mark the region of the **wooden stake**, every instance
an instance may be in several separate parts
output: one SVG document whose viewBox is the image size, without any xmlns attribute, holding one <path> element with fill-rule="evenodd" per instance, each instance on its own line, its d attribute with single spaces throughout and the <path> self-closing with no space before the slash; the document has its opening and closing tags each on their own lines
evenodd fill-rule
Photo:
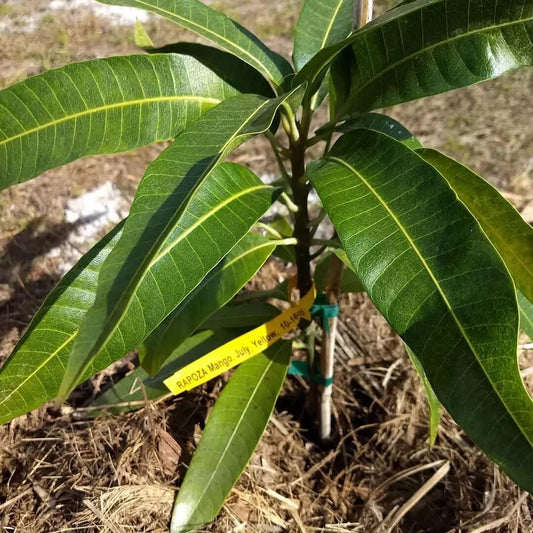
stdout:
<svg viewBox="0 0 533 533">
<path fill-rule="evenodd" d="M 337 317 L 324 319 L 329 321 L 329 329 L 324 323 L 322 327 L 321 352 L 319 369 L 321 376 L 326 383 L 330 383 L 334 373 L 335 350 L 337 330 Z M 318 401 L 319 439 L 326 442 L 331 436 L 331 412 L 332 384 L 318 386 Z M 344 268 L 344 264 L 337 256 L 333 255 L 328 269 L 326 293 L 326 300 L 329 305 L 338 305 Z M 372 19 L 373 11 L 373 0 L 354 0 L 354 27 L 358 28 L 366 24 Z"/>
<path fill-rule="evenodd" d="M 373 6 L 374 0 L 355 0 L 354 5 L 354 29 L 360 28 L 362 26 L 368 23 L 372 19 L 373 13 Z"/>
<path fill-rule="evenodd" d="M 324 381 L 330 384 L 324 385 L 319 385 L 319 436 L 320 440 L 325 441 L 329 439 L 331 435 L 331 399 L 333 386 L 331 382 L 334 374 L 334 364 L 335 358 L 334 354 L 336 342 L 337 328 L 337 317 L 325 318 L 324 322 L 328 321 L 328 324 L 322 324 L 322 332 L 320 362 L 320 369 L 321 375 Z M 341 290 L 341 286 L 344 269 L 344 264 L 336 255 L 332 255 L 328 269 L 327 277 L 328 281 L 326 289 L 326 301 L 328 305 L 338 305 Z"/>
</svg>

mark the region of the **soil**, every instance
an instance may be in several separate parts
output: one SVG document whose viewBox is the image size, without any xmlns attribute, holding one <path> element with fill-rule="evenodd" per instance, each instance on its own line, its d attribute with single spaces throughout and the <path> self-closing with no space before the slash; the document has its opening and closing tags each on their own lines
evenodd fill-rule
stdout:
<svg viewBox="0 0 533 533">
<path fill-rule="evenodd" d="M 473 531 L 533 532 L 533 499 L 515 485 L 479 451 L 445 413 L 435 446 L 428 446 L 428 414 L 423 388 L 397 337 L 364 294 L 343 295 L 334 390 L 334 433 L 331 445 L 318 445 L 302 409 L 308 385 L 302 378 L 289 376 L 268 428 L 249 465 L 216 520 L 206 531 L 265 532 L 349 531 L 452 532 Z M 105 532 L 166 532 L 173 501 L 208 414 L 224 382 L 221 378 L 179 397 L 148 405 L 136 413 L 89 420 L 81 405 L 132 365 L 128 360 L 91 379 L 76 392 L 70 405 L 59 409 L 49 404 L 0 428 L 0 526 L 4 532 L 45 533 L 64 531 Z M 61 278 L 66 260 L 62 254 L 76 224 L 64 218 L 69 201 L 111 181 L 128 203 L 147 164 L 159 153 L 161 145 L 115 156 L 86 158 L 0 193 L 0 363 L 7 356 L 52 286 Z M 387 110 L 427 144 L 463 161 L 495 184 L 529 221 L 533 221 L 533 133 L 529 106 L 533 89 L 533 71 L 519 70 L 494 81 Z M 45 70 L 78 60 L 136 52 L 131 20 L 122 21 L 88 10 L 86 1 L 13 0 L 0 2 L 0 88 Z M 280 53 L 290 55 L 290 38 L 301 2 L 297 0 L 273 1 L 264 10 L 264 2 L 225 0 L 209 3 L 244 23 Z M 275 163 L 265 150 L 265 143 L 260 138 L 237 150 L 231 157 L 262 175 L 276 173 Z M 193 37 L 165 22 L 151 18 L 144 24 L 157 44 Z M 270 287 L 293 272 L 287 265 L 274 260 L 263 267 L 252 288 Z M 520 351 L 520 365 L 529 387 L 533 391 L 533 351 Z M 87 251 L 99 234 L 77 244 L 78 254 Z M 440 480 L 430 491 L 425 484 L 438 476 Z M 418 490 L 422 496 L 415 506 L 409 501 Z"/>
</svg>

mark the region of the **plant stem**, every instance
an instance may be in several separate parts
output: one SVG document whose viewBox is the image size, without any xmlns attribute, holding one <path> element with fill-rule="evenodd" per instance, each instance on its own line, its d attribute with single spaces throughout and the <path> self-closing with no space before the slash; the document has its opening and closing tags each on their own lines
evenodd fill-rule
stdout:
<svg viewBox="0 0 533 533">
<path fill-rule="evenodd" d="M 305 152 L 311 113 L 310 109 L 306 105 L 302 113 L 302 120 L 299 127 L 293 119 L 291 126 L 290 138 L 291 164 L 292 176 L 291 183 L 294 204 L 299 208 L 294 217 L 294 237 L 298 240 L 295 248 L 298 277 L 298 288 L 302 297 L 311 287 L 312 283 L 310 261 L 311 263 L 310 250 L 311 243 L 310 222 L 308 207 L 308 199 L 309 189 L 305 172 Z"/>
</svg>

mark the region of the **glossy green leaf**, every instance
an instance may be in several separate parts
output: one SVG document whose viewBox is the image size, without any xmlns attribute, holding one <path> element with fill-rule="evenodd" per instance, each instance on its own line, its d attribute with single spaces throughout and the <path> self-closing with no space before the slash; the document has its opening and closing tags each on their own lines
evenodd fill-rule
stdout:
<svg viewBox="0 0 533 533">
<path fill-rule="evenodd" d="M 151 375 L 155 374 L 177 346 L 193 333 L 207 318 L 226 304 L 257 272 L 274 250 L 275 244 L 258 234 L 249 232 L 209 274 L 198 286 L 150 335 L 143 343 L 139 351 L 139 357 L 144 368 Z M 241 327 L 240 323 L 235 323 L 230 327 Z"/>
<path fill-rule="evenodd" d="M 353 0 L 306 0 L 302 9 L 298 22 L 295 34 L 293 58 L 297 71 L 301 69 L 321 50 L 340 41 L 350 34 L 352 28 Z M 322 103 L 328 94 L 329 90 L 329 81 L 326 77 L 320 86 L 317 86 L 310 104 L 311 110 L 316 110 Z"/>
<path fill-rule="evenodd" d="M 519 291 L 517 293 L 520 315 L 520 327 L 529 337 L 533 342 L 533 303 L 529 300 Z"/>
<path fill-rule="evenodd" d="M 297 70 L 301 69 L 322 49 L 340 41 L 348 36 L 352 29 L 353 0 L 305 0 L 296 28 L 294 42 L 293 61 Z"/>
<path fill-rule="evenodd" d="M 435 150 L 429 149 L 416 150 L 425 160 L 438 170 L 458 196 L 476 218 L 494 246 L 498 250 L 511 274 L 516 285 L 529 299 L 533 301 L 533 229 L 520 215 L 516 210 L 494 187 L 481 177 L 460 163 Z"/>
<path fill-rule="evenodd" d="M 147 48 L 146 51 L 150 53 L 169 53 L 190 56 L 194 58 L 208 68 L 229 85 L 242 94 L 256 94 L 270 98 L 275 95 L 270 85 L 264 77 L 254 68 L 238 57 L 228 52 L 223 51 L 213 47 L 197 43 L 180 42 L 168 45 L 158 48 Z"/>
<path fill-rule="evenodd" d="M 496 77 L 512 69 L 532 64 L 533 54 L 531 39 L 533 32 L 533 3 L 522 0 L 435 0 L 429 2 L 420 0 L 398 8 L 383 17 L 383 21 L 352 42 L 355 62 L 350 95 L 341 113 L 380 108 L 444 92 Z"/>
<path fill-rule="evenodd" d="M 256 447 L 267 425 L 287 373 L 292 345 L 290 341 L 280 341 L 263 353 L 242 364 L 235 372 L 218 399 L 209 417 L 200 442 L 187 471 L 185 478 L 179 490 L 172 515 L 171 533 L 183 532 L 200 528 L 215 518 L 232 488 L 246 466 Z"/>
<path fill-rule="evenodd" d="M 175 140 L 148 168 L 139 186 L 120 240 L 106 261 L 100 273 L 96 300 L 83 322 L 73 347 L 60 392 L 61 400 L 65 398 L 98 353 L 119 346 L 124 354 L 138 346 L 187 296 L 238 241 L 274 201 L 274 189 L 261 183 L 259 179 L 244 167 L 231 163 L 219 164 L 223 157 L 233 148 L 269 127 L 278 108 L 289 96 L 269 101 L 249 94 L 227 100 L 208 112 Z"/>
<path fill-rule="evenodd" d="M 30 78 L 0 91 L 0 189 L 32 178 L 47 170 L 88 155 L 117 153 L 175 137 L 180 131 L 222 100 L 236 95 L 237 91 L 192 57 L 169 55 L 136 55 L 93 60 L 69 65 Z"/>
<path fill-rule="evenodd" d="M 406 351 L 421 380 L 425 390 L 429 414 L 429 444 L 431 448 L 435 444 L 441 419 L 441 412 L 442 406 L 435 393 L 426 375 L 421 362 L 411 349 L 405 344 Z"/>
<path fill-rule="evenodd" d="M 229 341 L 236 336 L 235 331 L 221 330 L 214 332 L 207 329 L 190 337 L 181 343 L 171 354 L 163 366 L 155 376 L 151 376 L 140 366 L 116 383 L 109 389 L 100 395 L 91 403 L 91 407 L 102 407 L 90 412 L 91 416 L 99 416 L 103 414 L 115 414 L 127 411 L 134 411 L 141 408 L 146 404 L 146 400 L 155 401 L 171 394 L 163 382 L 175 372 L 192 362 Z"/>
<path fill-rule="evenodd" d="M 135 7 L 147 10 L 157 14 L 209 40 L 221 48 L 233 54 L 249 64 L 262 74 L 276 86 L 281 86 L 284 79 L 292 74 L 293 70 L 288 61 L 270 49 L 248 30 L 218 11 L 212 9 L 198 0 L 97 0 L 102 3 L 115 5 Z"/>
<path fill-rule="evenodd" d="M 498 76 L 512 69 L 532 64 L 533 58 L 531 36 L 533 29 L 533 5 L 530 1 L 518 0 L 418 0 L 392 10 L 361 28 L 346 39 L 319 52 L 295 77 L 294 84 L 309 81 L 308 94 L 312 94 L 320 84 L 331 62 L 344 47 L 351 45 L 353 52 L 353 63 L 344 67 L 350 74 L 350 90 L 342 107 L 337 110 L 337 116 L 389 106 L 462 87 Z"/>
<path fill-rule="evenodd" d="M 260 216 L 265 213 L 275 199 L 275 189 L 262 183 L 249 169 L 233 163 L 223 163 L 210 173 L 192 195 L 185 208 L 172 219 L 170 227 L 142 258 L 135 249 L 123 264 L 115 262 L 123 248 L 120 239 L 101 270 L 95 302 L 82 323 L 68 362 L 59 397 L 63 399 L 76 384 L 99 352 L 109 350 L 108 346 L 119 345 L 124 354 L 136 347 L 195 289 L 202 280 L 247 232 Z M 132 213 L 125 225 L 123 235 L 127 236 L 128 222 L 135 219 Z M 119 273 L 114 277 L 116 264 Z"/>
<path fill-rule="evenodd" d="M 99 272 L 103 262 L 119 239 L 123 224 L 121 223 L 85 255 L 81 259 L 61 280 L 48 296 L 10 356 L 0 369 L 0 389 L 2 393 L 0 400 L 0 425 L 53 399 L 57 394 L 79 325 L 94 300 Z M 101 354 L 80 381 L 106 367 L 123 354 L 114 357 Z"/>
<path fill-rule="evenodd" d="M 389 136 L 368 130 L 358 130 L 341 138 L 324 161 L 308 165 L 309 176 L 334 224 L 347 254 L 367 292 L 394 329 L 417 355 L 439 400 L 476 443 L 518 484 L 529 491 L 533 491 L 533 403 L 520 377 L 517 359 L 518 313 L 514 285 L 502 260 L 472 215 L 458 199 L 444 178 L 417 154 Z"/>
<path fill-rule="evenodd" d="M 238 303 L 227 305 L 208 318 L 202 325 L 202 327 L 216 330 L 226 328 L 244 327 L 245 328 L 258 326 L 270 320 L 282 312 L 274 306 L 263 302 L 250 302 L 248 303 Z"/>
<path fill-rule="evenodd" d="M 336 128 L 337 132 L 348 133 L 357 129 L 364 128 L 384 133 L 401 142 L 412 149 L 422 148 L 421 144 L 406 127 L 394 119 L 386 115 L 378 113 L 366 113 L 355 118 L 349 119 Z"/>
<path fill-rule="evenodd" d="M 345 254 L 341 249 L 338 253 L 330 251 L 324 253 L 317 262 L 313 277 L 315 281 L 315 285 L 318 293 L 325 291 L 328 281 L 327 277 L 329 265 L 332 257 L 334 255 L 340 258 L 347 267 L 344 269 L 341 284 L 341 293 L 356 293 L 365 291 Z"/>
</svg>

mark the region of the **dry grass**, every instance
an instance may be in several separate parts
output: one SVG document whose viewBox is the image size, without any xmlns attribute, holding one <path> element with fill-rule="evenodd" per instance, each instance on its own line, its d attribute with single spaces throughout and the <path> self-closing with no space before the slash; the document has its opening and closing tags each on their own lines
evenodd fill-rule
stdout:
<svg viewBox="0 0 533 533">
<path fill-rule="evenodd" d="M 400 342 L 365 296 L 355 295 L 343 299 L 334 394 L 335 438 L 329 448 L 316 444 L 302 409 L 307 384 L 297 377 L 288 378 L 270 426 L 244 474 L 209 531 L 275 532 L 279 531 L 376 532 L 524 532 L 533 531 L 533 502 L 476 448 L 448 416 L 444 416 L 435 447 L 428 448 L 427 408 L 421 384 L 404 354 Z M 130 415 L 92 421 L 80 418 L 85 412 L 45 407 L 0 428 L 0 529 L 16 533 L 167 531 L 174 490 L 180 483 L 221 382 L 216 381 L 205 388 Z M 125 155 L 86 159 L 48 173 L 31 182 L 0 193 L 2 254 L 0 265 L 1 313 L 1 355 L 7 354 L 57 277 L 56 265 L 41 258 L 43 248 L 63 238 L 63 209 L 67 199 L 110 179 L 130 195 L 148 162 L 158 153 L 157 147 Z M 498 81 L 396 108 L 393 112 L 427 143 L 462 158 L 501 187 L 511 200 L 526 213 L 533 203 L 531 150 L 533 132 L 526 109 L 533 89 L 532 74 L 521 70 Z M 131 30 L 113 28 L 95 17 L 77 18 L 75 13 L 62 13 L 38 26 L 38 38 L 0 35 L 0 83 L 4 85 L 69 61 L 132 52 Z M 256 19 L 257 1 L 239 3 L 229 0 L 224 3 L 279 51 L 289 52 L 288 34 L 295 21 L 299 1 L 279 2 Z M 275 170 L 260 141 L 239 150 L 234 157 L 261 173 Z M 160 42 L 175 40 L 182 34 L 166 23 L 152 22 L 147 27 Z M 269 263 L 254 286 L 262 289 L 288 273 Z M 45 0 L 26 0 L 15 3 L 9 16 L 15 18 L 46 4 Z M 521 353 L 521 365 L 533 391 L 533 351 Z M 101 381 L 98 377 L 79 392 L 75 405 L 95 392 Z"/>
</svg>

